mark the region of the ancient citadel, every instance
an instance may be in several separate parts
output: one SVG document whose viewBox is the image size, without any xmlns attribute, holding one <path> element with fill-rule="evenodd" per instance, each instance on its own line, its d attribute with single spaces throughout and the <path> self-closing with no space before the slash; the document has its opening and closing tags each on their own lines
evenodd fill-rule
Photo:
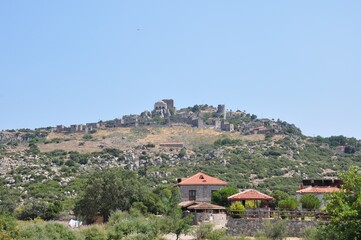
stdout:
<svg viewBox="0 0 361 240">
<path fill-rule="evenodd" d="M 198 109 L 186 108 L 185 109 L 177 110 L 172 99 L 164 99 L 155 103 L 153 111 L 145 111 L 138 115 L 138 114 L 125 115 L 120 118 L 108 121 L 101 121 L 92 123 L 80 124 L 75 124 L 68 127 L 59 124 L 56 128 L 56 132 L 65 134 L 82 132 L 89 133 L 101 128 L 128 127 L 136 127 L 142 125 L 152 126 L 153 125 L 166 125 L 170 126 L 177 125 L 186 124 L 196 128 L 212 128 L 216 130 L 232 132 L 233 131 L 238 131 L 244 134 L 257 134 L 278 133 L 280 129 L 277 129 L 277 123 L 268 119 L 258 119 L 251 124 L 238 125 L 236 126 L 228 121 L 226 120 L 247 114 L 245 112 L 237 111 L 235 112 L 227 111 L 224 104 L 219 104 L 217 108 L 206 105 L 194 105 L 200 108 Z"/>
</svg>

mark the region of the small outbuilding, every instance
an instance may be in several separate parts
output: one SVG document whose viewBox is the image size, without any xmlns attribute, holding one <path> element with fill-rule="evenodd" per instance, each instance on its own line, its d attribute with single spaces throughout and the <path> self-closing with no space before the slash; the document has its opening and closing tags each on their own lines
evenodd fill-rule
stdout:
<svg viewBox="0 0 361 240">
<path fill-rule="evenodd" d="M 262 218 L 269 218 L 270 216 L 270 209 L 267 207 L 259 208 L 258 204 L 257 206 L 257 201 L 261 200 L 262 201 L 269 201 L 274 199 L 270 196 L 253 189 L 248 189 L 246 190 L 241 192 L 233 195 L 227 198 L 229 201 L 233 202 L 237 201 L 241 201 L 244 206 L 246 205 L 245 202 L 250 200 L 254 200 L 255 209 L 246 209 L 246 217 L 255 218 L 253 217 Z"/>
<path fill-rule="evenodd" d="M 210 222 L 217 226 L 221 227 L 225 226 L 227 221 L 226 214 L 226 209 L 225 207 L 212 204 L 205 202 L 195 202 L 191 205 L 186 207 L 187 211 L 194 215 L 194 224 L 198 224 L 204 222 Z"/>
<path fill-rule="evenodd" d="M 246 190 L 241 192 L 233 195 L 227 198 L 230 201 L 242 201 L 244 206 L 246 200 L 252 200 L 256 201 L 257 200 L 268 201 L 273 200 L 273 197 L 269 196 L 270 195 L 265 194 L 253 189 L 248 189 Z"/>
</svg>

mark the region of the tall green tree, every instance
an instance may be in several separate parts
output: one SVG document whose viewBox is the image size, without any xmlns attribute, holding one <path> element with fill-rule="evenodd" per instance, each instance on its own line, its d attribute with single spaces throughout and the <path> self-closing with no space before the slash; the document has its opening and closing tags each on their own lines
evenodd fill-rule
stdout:
<svg viewBox="0 0 361 240">
<path fill-rule="evenodd" d="M 236 188 L 232 187 L 225 187 L 212 193 L 211 200 L 213 204 L 215 204 L 227 207 L 230 206 L 231 202 L 227 199 L 228 197 L 238 193 L 239 192 Z"/>
<path fill-rule="evenodd" d="M 139 177 L 135 172 L 117 168 L 119 169 L 107 169 L 93 173 L 88 178 L 86 182 L 84 191 L 80 198 L 76 203 L 75 210 L 74 208 L 76 214 L 81 216 L 89 222 L 93 222 L 98 214 L 102 216 L 106 222 L 112 211 L 119 210 L 126 211 L 130 209 L 135 202 L 143 202 L 148 196 L 148 190 L 146 182 Z"/>
<path fill-rule="evenodd" d="M 360 168 L 356 166 L 351 166 L 347 172 L 340 174 L 340 176 L 344 183 L 341 188 L 341 191 L 332 193 L 325 197 L 327 201 L 326 210 L 330 217 L 330 221 L 327 227 L 327 229 L 335 234 L 335 239 L 348 239 L 352 240 L 357 239 L 361 239 L 361 175 Z"/>
<path fill-rule="evenodd" d="M 168 232 L 176 234 L 176 240 L 178 240 L 179 239 L 181 234 L 185 234 L 189 232 L 191 227 L 191 222 L 192 224 L 193 219 L 192 215 L 188 215 L 184 216 L 179 206 L 176 206 L 170 214 L 169 219 L 169 224 L 168 228 L 169 228 Z"/>
</svg>

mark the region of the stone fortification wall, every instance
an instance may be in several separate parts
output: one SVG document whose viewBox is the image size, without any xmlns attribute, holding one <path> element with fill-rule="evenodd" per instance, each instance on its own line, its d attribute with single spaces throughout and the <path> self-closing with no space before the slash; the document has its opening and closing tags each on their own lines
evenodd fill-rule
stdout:
<svg viewBox="0 0 361 240">
<path fill-rule="evenodd" d="M 228 216 L 227 229 L 228 227 L 227 234 L 233 236 L 255 236 L 258 231 L 264 230 L 264 221 L 269 221 L 274 224 L 276 222 L 281 220 L 269 219 L 270 220 L 261 219 L 236 219 Z M 287 224 L 288 233 L 289 237 L 302 237 L 304 230 L 308 227 L 316 227 L 319 222 L 317 221 L 310 221 L 290 220 L 286 220 Z"/>
</svg>

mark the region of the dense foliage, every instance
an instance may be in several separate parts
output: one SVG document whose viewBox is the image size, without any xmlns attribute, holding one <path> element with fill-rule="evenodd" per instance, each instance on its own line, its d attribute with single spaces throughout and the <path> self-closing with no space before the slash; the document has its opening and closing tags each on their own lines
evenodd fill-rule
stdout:
<svg viewBox="0 0 361 240">
<path fill-rule="evenodd" d="M 361 176 L 360 167 L 353 166 L 346 172 L 341 174 L 341 178 L 344 183 L 341 188 L 341 191 L 332 193 L 326 198 L 327 200 L 326 210 L 330 216 L 331 220 L 327 227 L 330 232 L 336 233 L 334 239 L 361 239 Z"/>
<path fill-rule="evenodd" d="M 312 210 L 316 210 L 320 208 L 321 204 L 321 200 L 314 195 L 312 194 L 306 194 L 301 197 L 300 201 L 302 208 L 302 209 L 306 209 L 310 211 Z"/>
<path fill-rule="evenodd" d="M 295 197 L 290 197 L 284 200 L 279 201 L 278 205 L 281 210 L 287 210 L 289 211 L 296 210 L 296 209 L 299 205 L 299 203 Z"/>
<path fill-rule="evenodd" d="M 75 213 L 83 217 L 90 222 L 94 221 L 96 216 L 100 215 L 106 220 L 107 220 L 111 212 L 119 209 L 125 211 L 129 210 L 135 202 L 145 202 L 145 200 L 148 196 L 149 191 L 144 180 L 139 178 L 137 174 L 134 172 L 121 169 L 106 169 L 106 170 L 95 172 L 87 177 L 86 186 L 83 194 L 75 206 Z"/>
<path fill-rule="evenodd" d="M 230 203 L 227 198 L 232 195 L 236 194 L 240 191 L 239 190 L 233 187 L 225 187 L 212 193 L 211 200 L 212 203 L 218 205 L 227 207 L 231 204 Z"/>
</svg>

